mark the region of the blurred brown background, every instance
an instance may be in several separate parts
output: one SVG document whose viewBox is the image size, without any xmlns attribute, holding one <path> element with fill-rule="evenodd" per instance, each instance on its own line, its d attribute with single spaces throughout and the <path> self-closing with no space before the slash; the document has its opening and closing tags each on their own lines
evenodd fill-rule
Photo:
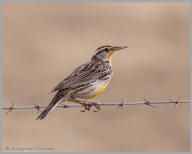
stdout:
<svg viewBox="0 0 192 154">
<path fill-rule="evenodd" d="M 55 94 L 48 94 L 49 90 L 66 77 L 74 69 L 78 66 L 88 61 L 97 47 L 107 44 L 112 45 L 128 45 L 129 48 L 118 54 L 113 57 L 114 76 L 106 91 L 94 99 L 104 103 L 111 102 L 120 102 L 122 96 L 128 102 L 143 101 L 143 96 L 153 101 L 175 99 L 178 99 L 178 95 L 182 99 L 189 99 L 190 75 L 190 3 L 101 3 L 4 3 L 3 8 L 3 106 L 9 106 L 13 102 L 17 105 L 31 105 L 35 102 L 40 105 L 47 105 Z M 53 151 L 107 151 L 111 152 L 116 151 L 135 151 L 140 152 L 156 151 L 167 151 L 171 152 L 182 151 L 190 151 L 190 105 L 186 104 L 176 106 L 173 104 L 167 105 L 158 105 L 158 110 L 145 105 L 125 107 L 123 110 L 109 107 L 103 108 L 101 112 L 89 112 L 81 113 L 80 108 L 76 109 L 55 109 L 45 120 L 37 121 L 35 119 L 38 115 L 36 110 L 15 110 L 8 114 L 4 110 L 3 115 L 3 148 L 5 152 L 5 146 L 14 147 L 14 146 L 25 147 L 29 147 L 36 146 L 53 148 Z"/>
</svg>

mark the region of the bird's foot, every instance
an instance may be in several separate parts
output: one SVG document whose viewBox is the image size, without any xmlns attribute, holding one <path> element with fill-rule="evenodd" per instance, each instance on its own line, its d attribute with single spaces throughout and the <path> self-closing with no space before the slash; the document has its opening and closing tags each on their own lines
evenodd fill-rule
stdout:
<svg viewBox="0 0 192 154">
<path fill-rule="evenodd" d="M 89 111 L 90 111 L 90 110 L 92 106 L 91 104 L 87 103 L 83 102 L 85 103 L 82 103 L 82 104 L 84 108 L 84 110 L 80 110 L 81 112 L 85 112 L 86 110 Z"/>
<path fill-rule="evenodd" d="M 81 112 L 85 112 L 86 110 L 89 111 L 90 111 L 91 107 L 93 106 L 97 109 L 92 111 L 95 112 L 96 112 L 100 111 L 100 107 L 98 103 L 94 102 L 90 103 L 81 104 L 84 106 L 84 110 L 81 110 Z"/>
<path fill-rule="evenodd" d="M 92 105 L 95 106 L 96 110 L 95 110 L 92 112 L 97 112 L 101 110 L 99 104 L 97 102 L 93 102 Z"/>
<path fill-rule="evenodd" d="M 91 100 L 88 100 L 80 98 L 76 98 L 75 101 L 76 102 L 82 105 L 83 105 L 84 109 L 85 110 L 81 110 L 81 112 L 85 112 L 86 110 L 89 111 L 90 111 L 91 107 L 94 106 L 95 106 L 96 110 L 92 111 L 95 112 L 96 112 L 100 111 L 100 107 L 99 103 L 96 102 Z"/>
</svg>

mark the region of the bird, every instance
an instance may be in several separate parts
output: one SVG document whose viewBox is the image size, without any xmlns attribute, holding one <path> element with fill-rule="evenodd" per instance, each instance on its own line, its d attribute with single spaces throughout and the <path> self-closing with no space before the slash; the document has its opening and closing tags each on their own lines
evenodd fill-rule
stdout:
<svg viewBox="0 0 192 154">
<path fill-rule="evenodd" d="M 113 71 L 111 61 L 114 54 L 123 49 L 128 48 L 127 46 L 118 46 L 105 45 L 98 47 L 95 51 L 90 61 L 78 67 L 68 76 L 62 81 L 57 84 L 50 92 L 56 92 L 56 93 L 50 103 L 40 114 L 36 119 L 36 120 L 40 119 L 41 120 L 45 118 L 57 105 L 64 101 L 68 101 L 78 103 L 83 105 L 85 109 L 85 110 L 82 111 L 89 110 L 90 110 L 90 106 L 94 105 L 98 111 L 99 110 L 100 110 L 99 104 L 95 102 L 87 103 L 86 102 L 86 101 L 95 97 L 104 91 L 112 77 Z"/>
</svg>

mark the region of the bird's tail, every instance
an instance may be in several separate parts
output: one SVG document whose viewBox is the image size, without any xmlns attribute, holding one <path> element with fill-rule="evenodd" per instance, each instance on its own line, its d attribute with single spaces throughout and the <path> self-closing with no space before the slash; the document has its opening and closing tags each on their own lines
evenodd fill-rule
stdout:
<svg viewBox="0 0 192 154">
<path fill-rule="evenodd" d="M 55 106 L 56 108 L 56 105 L 60 103 L 62 101 L 63 95 L 62 95 L 58 92 L 54 97 L 51 102 L 41 113 L 36 119 L 36 120 L 40 119 L 41 120 L 45 118 L 48 114 L 48 113 L 54 109 Z"/>
</svg>

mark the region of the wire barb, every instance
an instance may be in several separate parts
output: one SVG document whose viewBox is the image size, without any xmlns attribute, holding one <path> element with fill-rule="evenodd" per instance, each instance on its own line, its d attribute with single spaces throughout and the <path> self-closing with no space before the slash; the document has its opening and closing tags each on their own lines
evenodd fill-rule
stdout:
<svg viewBox="0 0 192 154">
<path fill-rule="evenodd" d="M 68 108 L 68 106 L 64 104 L 63 107 L 64 108 Z"/>
<path fill-rule="evenodd" d="M 174 101 L 172 99 L 168 99 L 170 100 L 170 103 L 175 103 L 173 104 L 178 105 L 180 100 L 180 96 L 179 95 L 178 100 Z"/>
<path fill-rule="evenodd" d="M 8 111 L 6 112 L 7 114 L 13 110 L 14 108 L 14 103 L 12 101 L 12 105 L 7 108 Z"/>
<path fill-rule="evenodd" d="M 146 105 L 148 105 L 154 108 L 158 108 L 158 107 L 151 105 L 150 101 L 148 100 L 144 97 L 145 106 Z"/>
<path fill-rule="evenodd" d="M 40 106 L 35 103 L 33 103 L 34 104 L 34 108 L 37 110 L 37 114 L 39 112 L 41 112 L 40 107 Z"/>
<path fill-rule="evenodd" d="M 116 108 L 116 109 L 120 108 L 123 109 L 124 103 L 124 99 L 122 98 L 120 103 L 119 104 Z"/>
</svg>

